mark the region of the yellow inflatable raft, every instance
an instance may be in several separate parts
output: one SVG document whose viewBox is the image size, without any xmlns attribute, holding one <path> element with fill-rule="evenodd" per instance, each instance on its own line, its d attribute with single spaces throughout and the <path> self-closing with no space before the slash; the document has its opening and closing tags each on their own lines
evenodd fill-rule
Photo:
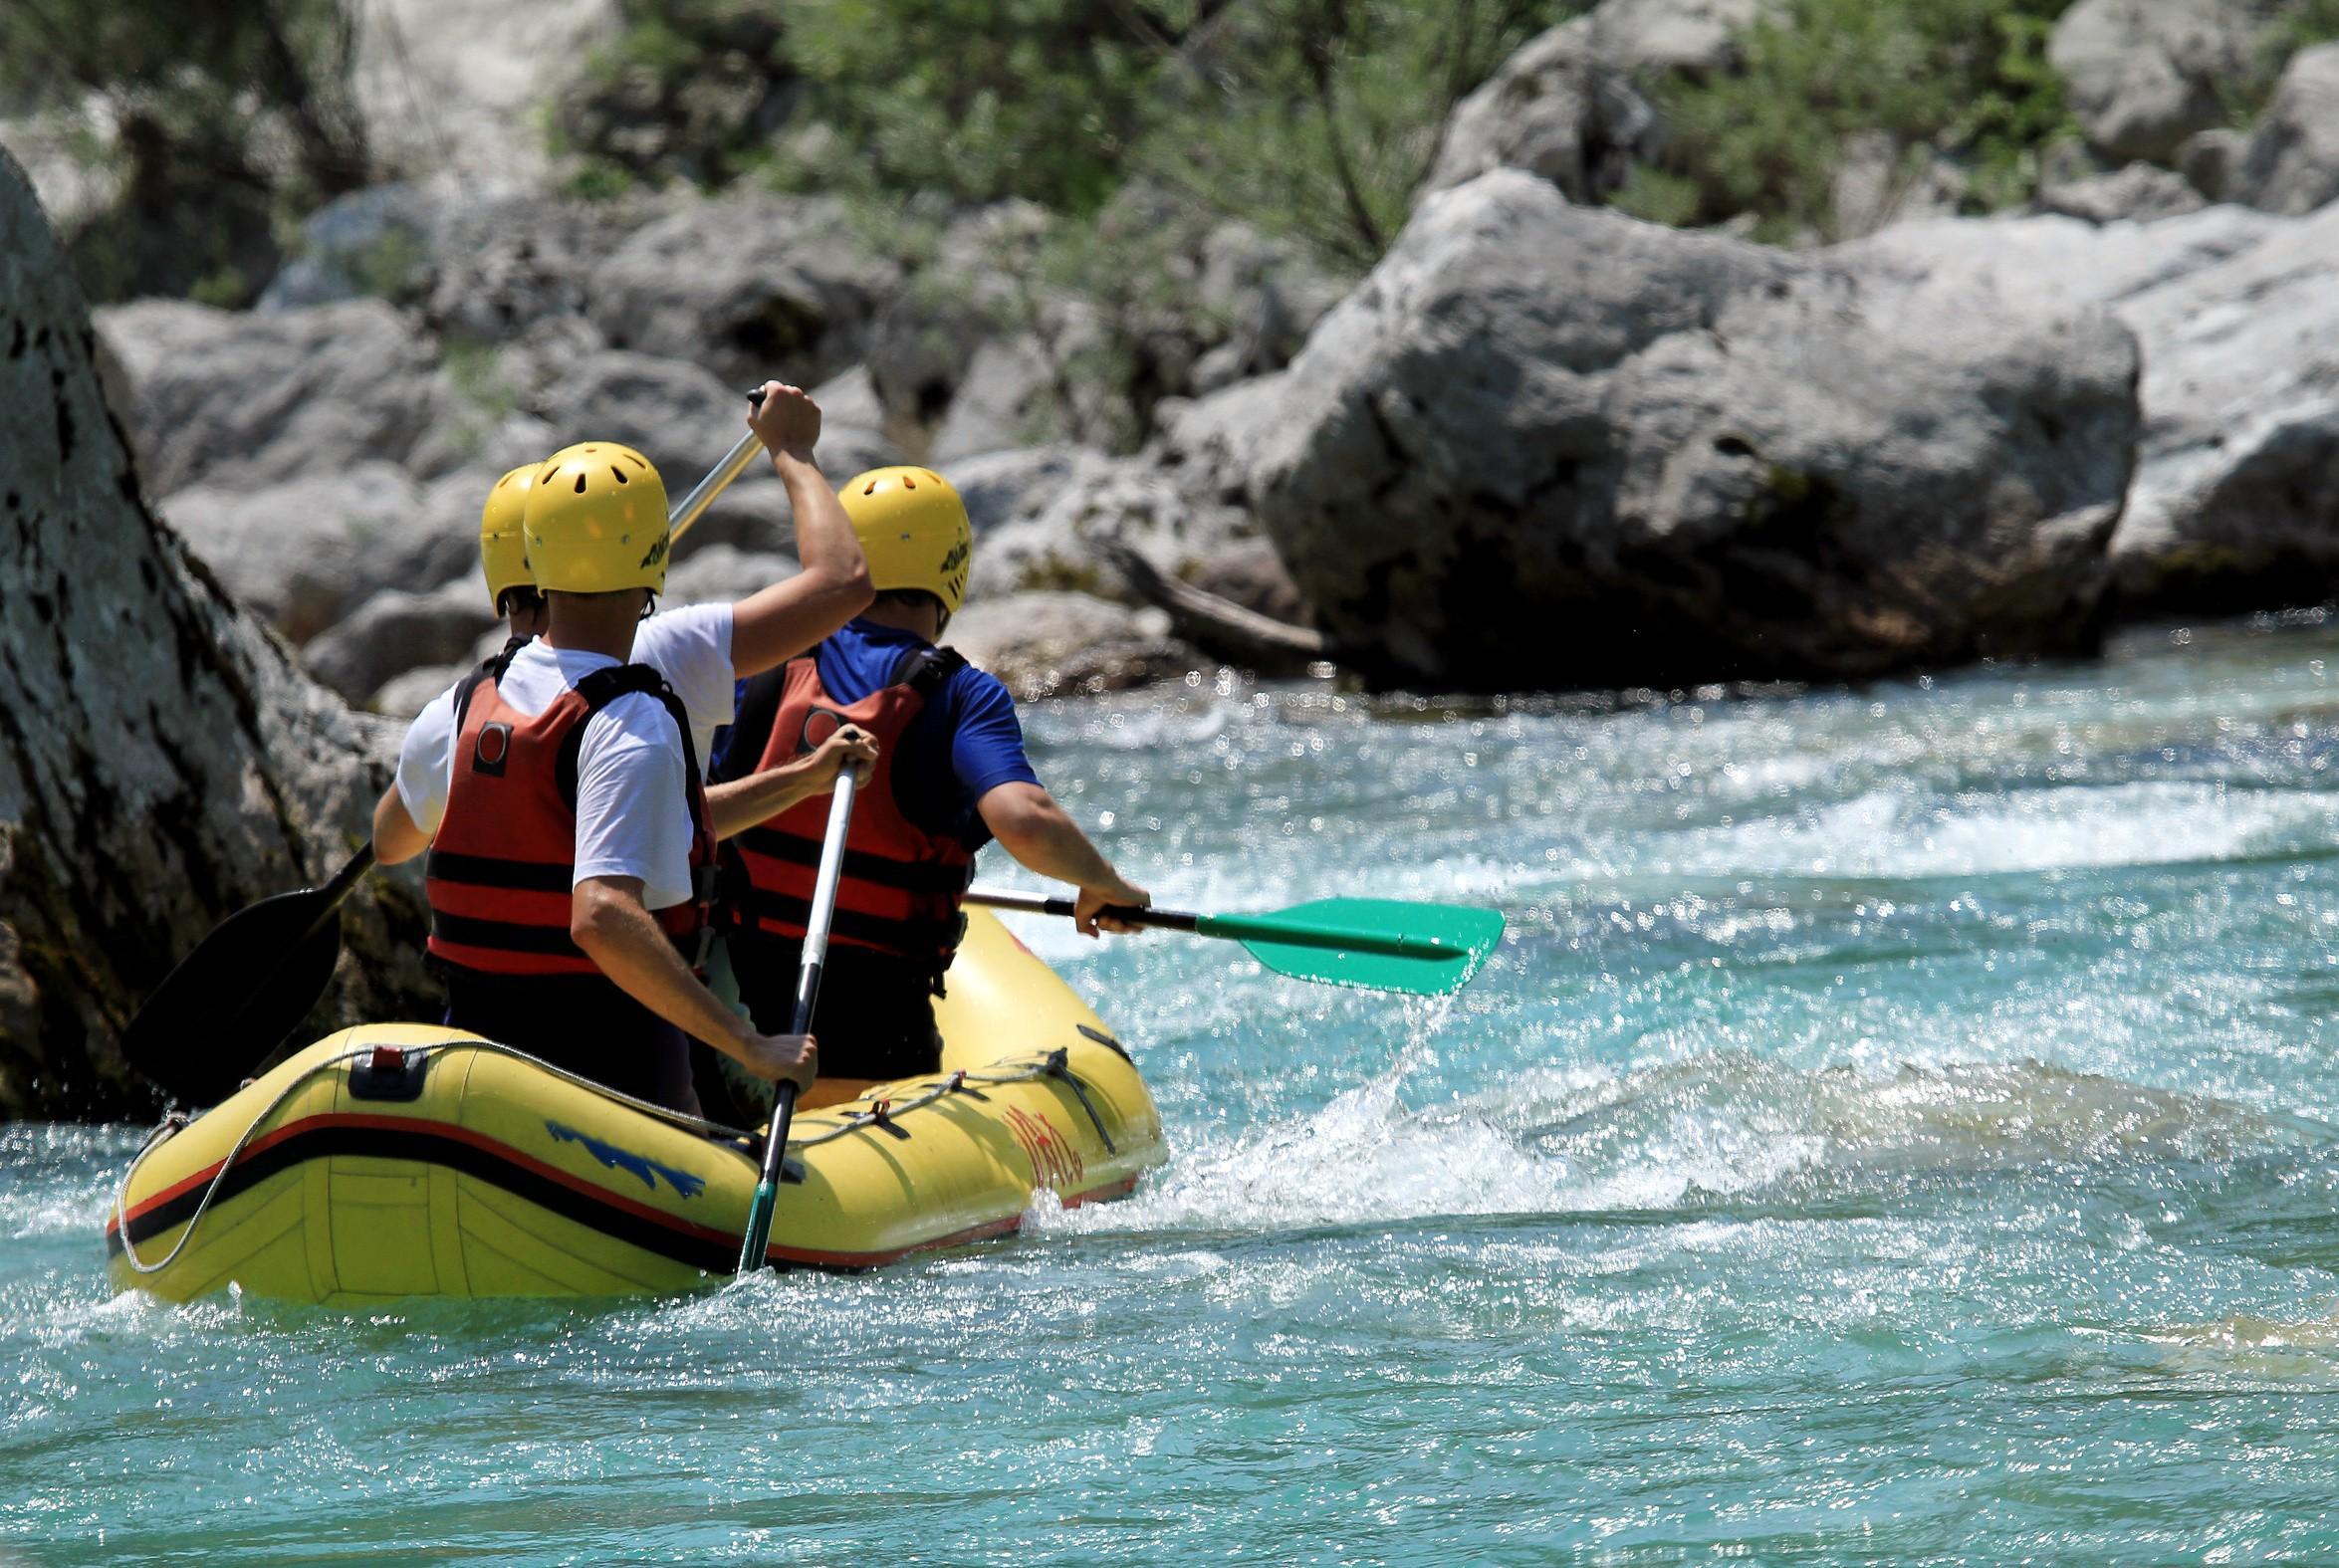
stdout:
<svg viewBox="0 0 2339 1568">
<path fill-rule="evenodd" d="M 405 1023 L 352 1028 L 314 1044 L 184 1127 L 161 1129 L 128 1170 L 105 1231 L 114 1284 L 184 1301 L 234 1284 L 263 1295 L 349 1306 L 414 1296 L 592 1295 L 685 1290 L 733 1273 L 761 1152 L 638 1108 L 507 1048 L 455 1030 Z M 1136 1068 L 1097 1016 L 987 912 L 977 908 L 938 1014 L 946 1044 L 941 1075 L 881 1085 L 821 1081 L 798 1110 L 768 1252 L 774 1265 L 855 1269 L 1012 1231 L 1042 1189 L 1070 1205 L 1121 1196 L 1165 1157 L 1159 1118 Z"/>
</svg>

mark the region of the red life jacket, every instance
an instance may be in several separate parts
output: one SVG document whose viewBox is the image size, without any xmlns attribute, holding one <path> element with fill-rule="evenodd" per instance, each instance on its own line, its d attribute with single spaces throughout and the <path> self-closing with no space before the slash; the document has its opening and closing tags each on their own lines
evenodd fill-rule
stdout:
<svg viewBox="0 0 2339 1568">
<path fill-rule="evenodd" d="M 956 835 L 929 833 L 905 817 L 895 795 L 892 771 L 901 738 L 933 692 L 966 661 L 950 649 L 917 649 L 895 668 L 893 682 L 852 704 L 839 703 L 823 688 L 816 658 L 808 654 L 754 679 L 744 697 L 724 771 L 725 778 L 746 777 L 808 754 L 848 722 L 872 736 L 880 751 L 869 784 L 857 792 L 830 934 L 831 942 L 901 957 L 930 968 L 938 983 L 964 933 L 962 899 L 974 871 L 974 857 Z M 723 845 L 730 916 L 738 927 L 796 941 L 805 937 L 826 823 L 827 795 L 800 802 Z"/>
<path fill-rule="evenodd" d="M 652 915 L 691 962 L 700 962 L 713 891 L 714 839 L 686 712 L 655 669 L 637 663 L 594 671 L 536 715 L 525 714 L 502 698 L 498 684 L 520 642 L 516 640 L 465 681 L 455 696 L 456 758 L 445 813 L 427 858 L 425 890 L 433 924 L 426 952 L 438 963 L 491 975 L 526 977 L 599 975 L 599 969 L 571 939 L 579 753 L 588 719 L 621 695 L 638 692 L 659 698 L 675 721 L 686 760 L 688 798 L 695 826 L 690 856 L 694 897 Z"/>
</svg>

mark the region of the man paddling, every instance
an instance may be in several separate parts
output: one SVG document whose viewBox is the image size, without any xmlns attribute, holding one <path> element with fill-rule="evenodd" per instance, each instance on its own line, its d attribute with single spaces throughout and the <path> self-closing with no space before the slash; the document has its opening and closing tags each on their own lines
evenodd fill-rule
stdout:
<svg viewBox="0 0 2339 1568">
<path fill-rule="evenodd" d="M 856 801 L 814 1028 L 826 1039 L 823 1071 L 840 1078 L 892 1078 L 936 1070 L 942 1048 L 932 1008 L 964 927 L 961 906 L 976 851 L 995 836 L 1022 865 L 1078 888 L 1075 919 L 1082 933 L 1138 930 L 1106 913 L 1109 908 L 1147 905 L 1151 897 L 1119 874 L 1044 788 L 1027 757 L 1013 699 L 1001 683 L 936 643 L 965 596 L 973 537 L 963 501 L 943 477 L 921 467 L 867 472 L 845 485 L 841 499 L 869 564 L 875 602 L 816 649 L 748 683 L 721 774 L 747 774 L 783 766 L 848 726 L 873 736 L 878 754 L 867 785 Z M 781 811 L 725 846 L 730 957 L 742 998 L 760 1028 L 787 1027 L 825 816 L 817 799 Z M 701 1087 L 716 1063 L 701 1057 Z"/>
<path fill-rule="evenodd" d="M 753 625 L 758 617 L 790 615 L 813 568 L 808 561 L 805 573 L 736 604 L 688 607 L 651 614 L 635 631 L 632 660 L 658 670 L 691 712 L 693 742 L 707 758 L 720 728 L 730 723 L 737 686 L 759 671 L 736 663 L 728 650 L 743 616 Z M 546 600 L 530 573 L 522 536 L 522 515 L 541 462 L 513 468 L 496 481 L 483 508 L 480 543 L 482 572 L 493 612 L 507 620 L 506 656 L 548 628 Z M 828 793 L 843 767 L 868 768 L 876 750 L 866 737 L 848 728 L 813 753 L 755 776 L 709 786 L 708 799 L 717 839 L 727 838 L 802 799 Z M 451 709 L 432 704 L 433 732 L 423 757 L 430 780 L 442 774 L 440 735 L 451 744 Z M 787 397 L 819 412 L 809 397 L 793 388 L 766 387 L 765 403 Z M 443 806 L 443 791 L 417 795 Z M 395 784 L 377 808 L 377 814 L 401 788 Z"/>
<path fill-rule="evenodd" d="M 534 585 L 546 594 L 545 634 L 515 647 L 435 702 L 409 731 L 395 784 L 374 813 L 379 857 L 394 864 L 431 843 L 432 960 L 449 985 L 449 1022 L 532 1050 L 621 1090 L 687 1109 L 693 1104 L 678 1027 L 733 1056 L 759 1078 L 811 1077 L 811 1040 L 757 1034 L 714 999 L 691 971 L 713 838 L 694 758 L 729 712 L 732 674 L 763 671 L 836 627 L 869 600 L 868 577 L 849 521 L 811 460 L 820 413 L 799 390 L 774 383 L 751 419 L 792 497 L 804 571 L 741 602 L 667 616 L 673 645 L 658 667 L 636 661 L 648 601 L 663 587 L 668 540 L 664 488 L 640 454 L 607 443 L 568 449 L 538 471 L 527 487 L 522 529 Z"/>
</svg>

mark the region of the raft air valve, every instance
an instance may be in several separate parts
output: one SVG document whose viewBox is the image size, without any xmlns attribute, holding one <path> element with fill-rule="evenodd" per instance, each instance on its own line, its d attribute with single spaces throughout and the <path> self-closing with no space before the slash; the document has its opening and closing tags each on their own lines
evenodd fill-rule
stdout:
<svg viewBox="0 0 2339 1568">
<path fill-rule="evenodd" d="M 431 1052 L 427 1049 L 379 1045 L 373 1048 L 369 1056 L 351 1063 L 349 1074 L 349 1090 L 351 1098 L 359 1100 L 411 1102 L 419 1098 Z"/>
</svg>

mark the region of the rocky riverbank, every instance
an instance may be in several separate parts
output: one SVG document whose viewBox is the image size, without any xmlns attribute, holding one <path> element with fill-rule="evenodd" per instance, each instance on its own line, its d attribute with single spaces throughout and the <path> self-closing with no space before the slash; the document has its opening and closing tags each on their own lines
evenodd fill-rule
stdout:
<svg viewBox="0 0 2339 1568">
<path fill-rule="evenodd" d="M 830 419 L 820 455 L 833 477 L 903 459 L 947 469 L 971 496 L 980 535 L 972 632 L 1028 693 L 1087 690 L 1221 661 L 1282 672 L 1328 659 L 1375 682 L 1475 688 L 1641 686 L 1736 678 L 1841 679 L 1986 657 L 2086 651 L 2109 619 L 2282 606 L 2339 589 L 2339 44 L 2297 53 L 2256 125 L 2227 128 L 2210 99 L 2281 8 L 2086 0 L 2062 13 L 2049 48 L 2084 135 L 2030 211 L 1962 219 L 1897 176 L 1868 196 L 1838 192 L 1835 245 L 1758 246 L 1730 231 L 1675 231 L 1593 205 L 1669 154 L 1663 82 L 1728 78 L 1768 30 L 1797 25 L 1787 0 L 1611 0 L 1532 41 L 1456 111 L 1411 221 L 1368 274 L 1343 283 L 1285 243 L 1130 186 L 1097 223 L 1163 234 L 1184 292 L 1134 329 L 1073 290 L 1037 285 L 1016 259 L 1051 219 L 1018 202 L 946 208 L 907 249 L 835 197 L 674 190 L 593 202 L 563 194 L 526 158 L 499 184 L 483 161 L 347 195 L 310 220 L 304 245 L 248 312 L 149 300 L 98 313 L 148 495 L 225 586 L 285 634 L 312 673 L 354 703 L 401 714 L 491 636 L 488 606 L 467 585 L 477 501 L 495 474 L 588 428 L 636 441 L 680 483 L 708 467 L 738 430 L 737 387 L 766 372 L 814 383 Z M 679 597 L 728 595 L 786 568 L 787 521 L 778 486 L 757 475 L 724 499 L 684 557 Z"/>
</svg>

